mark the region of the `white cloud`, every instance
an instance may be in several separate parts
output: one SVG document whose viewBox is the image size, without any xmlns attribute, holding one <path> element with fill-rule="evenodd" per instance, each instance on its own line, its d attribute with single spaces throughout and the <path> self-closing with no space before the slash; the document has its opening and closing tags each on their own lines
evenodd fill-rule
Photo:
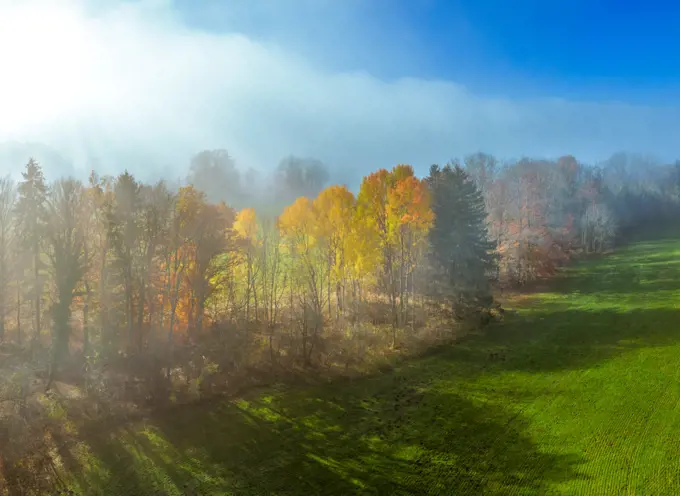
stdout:
<svg viewBox="0 0 680 496">
<path fill-rule="evenodd" d="M 242 166 L 273 167 L 281 157 L 290 153 L 316 156 L 341 171 L 350 182 L 368 170 L 407 161 L 425 170 L 429 164 L 481 149 L 504 156 L 574 154 L 588 160 L 622 149 L 648 150 L 671 156 L 676 151 L 680 112 L 675 108 L 652 108 L 612 103 L 577 103 L 557 99 L 517 100 L 482 97 L 452 82 L 405 79 L 394 82 L 383 82 L 366 73 L 339 73 L 320 69 L 276 45 L 259 43 L 236 33 L 205 32 L 187 26 L 168 1 L 97 3 L 82 0 L 0 1 L 0 141 L 13 139 L 43 142 L 72 157 L 76 165 L 86 169 L 86 157 L 95 155 L 108 171 L 186 165 L 191 154 L 204 148 L 227 147 Z"/>
</svg>

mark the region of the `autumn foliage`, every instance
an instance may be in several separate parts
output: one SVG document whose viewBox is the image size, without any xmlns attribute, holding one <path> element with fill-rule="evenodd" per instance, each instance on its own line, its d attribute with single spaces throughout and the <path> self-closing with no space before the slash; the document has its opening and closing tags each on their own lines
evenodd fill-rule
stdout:
<svg viewBox="0 0 680 496">
<path fill-rule="evenodd" d="M 52 377 L 72 358 L 136 356 L 146 368 L 152 355 L 156 364 L 147 372 L 172 383 L 174 371 L 201 376 L 195 362 L 212 359 L 223 372 L 267 363 L 269 367 L 348 366 L 375 353 L 384 353 L 417 340 L 428 328 L 453 329 L 464 319 L 490 311 L 494 286 L 520 285 L 553 274 L 576 253 L 602 251 L 612 246 L 619 232 L 638 218 L 623 207 L 637 201 L 639 216 L 673 213 L 678 195 L 676 166 L 656 169 L 645 181 L 632 181 L 632 157 L 615 156 L 605 168 L 586 167 L 569 155 L 556 161 L 524 159 L 502 166 L 490 155 L 476 154 L 442 168 L 434 166 L 426 178 L 417 177 L 412 166 L 402 164 L 365 175 L 356 194 L 344 185 L 323 186 L 330 174 L 318 160 L 288 157 L 274 174 L 273 199 L 296 198 L 273 214 L 271 204 L 232 209 L 213 186 L 207 195 L 194 185 L 208 185 L 213 174 L 222 182 L 244 183 L 227 151 L 203 151 L 192 163 L 189 186 L 173 187 L 162 181 L 148 186 L 126 172 L 114 178 L 92 174 L 86 185 L 70 178 L 47 185 L 37 162 L 30 161 L 18 186 L 7 179 L 0 189 L 0 339 L 48 349 Z M 226 191 L 241 206 L 248 195 Z"/>
</svg>

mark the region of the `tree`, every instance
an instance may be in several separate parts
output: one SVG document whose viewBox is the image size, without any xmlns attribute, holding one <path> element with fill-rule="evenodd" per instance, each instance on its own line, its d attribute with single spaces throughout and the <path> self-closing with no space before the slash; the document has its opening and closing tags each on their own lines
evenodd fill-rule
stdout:
<svg viewBox="0 0 680 496">
<path fill-rule="evenodd" d="M 485 198 L 496 177 L 498 170 L 498 163 L 495 157 L 485 153 L 479 152 L 466 156 L 464 160 L 465 169 L 470 178 L 474 181 Z"/>
<path fill-rule="evenodd" d="M 429 233 L 436 278 L 439 285 L 439 291 L 449 298 L 456 314 L 460 318 L 468 317 L 469 313 L 491 306 L 492 300 L 489 278 L 493 271 L 495 262 L 494 247 L 488 238 L 484 200 L 478 188 L 461 167 L 448 165 L 443 168 L 433 165 L 427 180 L 432 196 L 432 209 L 435 215 L 433 227 Z"/>
<path fill-rule="evenodd" d="M 362 182 L 357 200 L 357 212 L 360 225 L 356 226 L 364 239 L 361 247 L 363 252 L 360 257 L 364 262 L 379 263 L 379 281 L 389 300 L 393 330 L 393 344 L 396 338 L 396 328 L 402 324 L 399 314 L 404 314 L 407 283 L 406 279 L 413 274 L 413 257 L 420 239 L 419 234 L 427 231 L 431 217 L 429 206 L 429 198 L 425 185 L 417 179 L 411 166 L 402 164 L 395 166 L 389 173 L 385 168 L 365 177 Z"/>
<path fill-rule="evenodd" d="M 258 238 L 258 224 L 256 212 L 253 208 L 247 208 L 238 212 L 233 225 L 234 233 L 239 241 L 246 271 L 245 282 L 246 286 L 245 291 L 246 320 L 250 320 L 251 300 L 255 306 L 255 319 L 258 319 L 258 295 L 256 282 L 257 270 L 257 252 L 260 242 Z"/>
<path fill-rule="evenodd" d="M 81 183 L 73 179 L 63 179 L 54 184 L 47 199 L 44 217 L 46 248 L 50 271 L 54 283 L 55 297 L 52 307 L 53 333 L 53 348 L 50 379 L 54 379 L 58 365 L 68 354 L 70 331 L 71 306 L 78 286 L 87 269 L 88 262 L 85 249 L 85 232 L 82 226 L 82 209 L 84 202 L 84 191 Z"/>
<path fill-rule="evenodd" d="M 504 275 L 515 282 L 523 283 L 541 276 L 549 275 L 553 272 L 559 257 L 564 254 L 555 249 L 555 227 L 550 218 L 551 211 L 550 207 L 556 178 L 555 164 L 548 161 L 525 158 L 504 170 L 502 180 L 505 184 L 507 220 L 499 249 L 502 254 L 502 267 Z"/>
<path fill-rule="evenodd" d="M 274 343 L 274 335 L 278 322 L 282 300 L 286 289 L 287 277 L 285 264 L 282 255 L 282 239 L 275 222 L 266 217 L 260 220 L 259 250 L 259 266 L 258 271 L 260 275 L 262 299 L 263 303 L 264 317 L 267 326 L 270 356 L 273 364 L 275 360 Z"/>
<path fill-rule="evenodd" d="M 180 187 L 171 217 L 170 229 L 164 257 L 165 273 L 165 279 L 163 301 L 163 309 L 169 306 L 168 329 L 168 344 L 172 346 L 177 318 L 177 310 L 181 297 L 183 282 L 192 262 L 192 258 L 196 240 L 200 235 L 202 227 L 199 222 L 201 209 L 205 202 L 205 194 L 191 186 Z"/>
<path fill-rule="evenodd" d="M 96 281 L 96 295 L 99 305 L 99 327 L 105 350 L 111 351 L 110 347 L 113 343 L 114 334 L 110 324 L 111 293 L 109 288 L 110 268 L 109 263 L 115 239 L 115 230 L 117 225 L 115 215 L 114 179 L 110 177 L 99 177 L 93 170 L 89 179 L 87 195 L 87 204 L 91 211 L 90 228 L 92 234 L 88 234 L 85 247 L 89 250 L 89 245 L 92 244 L 91 256 L 97 261 L 96 266 L 93 262 L 91 268 L 96 273 L 85 277 L 85 281 L 89 284 L 89 280 Z M 85 329 L 88 333 L 89 315 L 84 315 Z M 87 285 L 86 293 L 92 291 Z"/>
<path fill-rule="evenodd" d="M 387 215 L 387 208 L 388 191 L 391 181 L 390 173 L 385 169 L 381 169 L 363 178 L 357 198 L 356 228 L 361 244 L 357 262 L 366 273 L 375 273 L 383 289 L 389 296 L 392 309 L 393 323 L 396 327 L 396 312 L 395 287 L 393 277 L 393 267 L 394 257 L 392 246 L 389 242 L 389 229 Z"/>
<path fill-rule="evenodd" d="M 18 187 L 19 198 L 16 205 L 16 214 L 21 245 L 30 255 L 32 263 L 32 274 L 33 284 L 31 293 L 34 306 L 34 343 L 39 341 L 41 330 L 41 304 L 43 288 L 41 252 L 45 214 L 45 205 L 47 193 L 47 188 L 41 167 L 32 157 L 27 164 L 25 170 L 22 174 L 23 180 Z"/>
<path fill-rule="evenodd" d="M 428 231 L 433 220 L 433 213 L 430 207 L 430 196 L 425 182 L 418 179 L 413 175 L 413 171 L 409 168 L 410 174 L 403 175 L 388 189 L 386 209 L 388 227 L 389 241 L 395 248 L 398 282 L 399 311 L 397 324 L 405 322 L 409 283 L 414 290 L 414 275 L 418 260 Z M 397 336 L 393 335 L 393 346 Z"/>
<path fill-rule="evenodd" d="M 140 350 L 143 346 L 144 336 L 143 330 L 145 314 L 148 318 L 149 328 L 155 312 L 155 298 L 152 290 L 155 265 L 154 261 L 161 246 L 166 241 L 170 227 L 170 220 L 174 206 L 174 196 L 168 189 L 165 182 L 161 181 L 152 186 L 142 186 L 140 190 L 139 235 L 139 250 L 136 275 L 138 290 L 137 313 L 136 324 L 138 341 L 137 345 Z"/>
<path fill-rule="evenodd" d="M 283 159 L 280 163 L 275 174 L 275 185 L 278 199 L 286 203 L 292 202 L 295 198 L 302 197 L 314 198 L 322 189 L 328 181 L 330 176 L 327 168 L 320 160 L 312 158 L 304 158 L 296 157 L 292 155 Z"/>
<path fill-rule="evenodd" d="M 233 159 L 226 149 L 215 149 L 201 151 L 192 158 L 187 182 L 199 190 L 204 192 L 208 201 L 215 203 L 225 200 L 239 203 L 243 199 L 241 177 Z"/>
<path fill-rule="evenodd" d="M 232 241 L 231 230 L 234 223 L 235 212 L 223 202 L 216 204 L 203 203 L 198 206 L 199 210 L 198 214 L 194 221 L 195 225 L 192 237 L 192 254 L 188 277 L 191 285 L 191 309 L 189 323 L 189 331 L 200 337 L 203 327 L 206 300 L 210 297 L 215 286 L 212 281 L 220 267 L 215 262 L 218 255 L 233 251 L 234 245 Z"/>
<path fill-rule="evenodd" d="M 134 328 L 135 263 L 138 259 L 140 252 L 141 223 L 140 219 L 141 207 L 140 185 L 129 172 L 125 172 L 116 178 L 113 189 L 114 202 L 109 221 L 109 235 L 115 258 L 114 266 L 119 274 L 123 284 L 125 319 L 127 334 L 128 346 L 132 345 L 135 341 L 133 334 Z"/>
<path fill-rule="evenodd" d="M 332 317 L 331 298 L 331 284 L 335 282 L 336 316 L 338 319 L 343 308 L 347 276 L 347 241 L 352 231 L 355 206 L 355 197 L 345 186 L 334 185 L 324 189 L 314 201 L 314 206 L 317 213 L 319 236 L 323 239 L 324 247 L 327 253 L 327 297 L 329 317 Z"/>
<path fill-rule="evenodd" d="M 14 220 L 14 211 L 16 199 L 16 187 L 14 182 L 9 177 L 0 178 L 0 341 L 4 340 L 5 330 L 5 318 L 9 310 L 7 301 L 8 299 L 8 290 L 13 279 L 15 271 L 12 266 L 12 260 L 14 253 L 14 237 L 16 233 Z"/>
<path fill-rule="evenodd" d="M 612 245 L 615 239 L 617 226 L 613 215 L 609 207 L 603 204 L 593 204 L 588 206 L 581 220 L 582 240 L 582 244 L 586 252 L 601 252 Z"/>
<path fill-rule="evenodd" d="M 328 274 L 324 267 L 327 261 L 319 233 L 318 214 L 312 201 L 305 197 L 300 197 L 291 205 L 285 209 L 279 218 L 279 229 L 288 247 L 291 264 L 289 273 L 291 288 L 291 295 L 294 288 L 298 290 L 298 294 L 301 311 L 300 321 L 302 334 L 302 356 L 306 364 L 309 362 L 323 324 L 323 309 L 325 305 L 324 290 L 326 286 L 325 282 Z"/>
</svg>

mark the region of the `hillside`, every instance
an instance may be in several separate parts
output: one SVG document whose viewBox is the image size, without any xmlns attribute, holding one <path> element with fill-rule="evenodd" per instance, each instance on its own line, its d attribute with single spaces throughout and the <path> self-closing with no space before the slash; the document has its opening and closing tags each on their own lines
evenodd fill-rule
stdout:
<svg viewBox="0 0 680 496">
<path fill-rule="evenodd" d="M 236 401 L 191 407 L 109 432 L 98 428 L 87 434 L 87 443 L 65 457 L 66 474 L 76 492 L 84 494 L 180 494 L 192 487 L 199 494 L 476 494 L 668 494 L 680 492 L 679 464 L 680 346 L 678 302 L 680 298 L 680 242 L 674 238 L 635 244 L 604 258 L 585 261 L 570 269 L 546 291 L 510 301 L 516 312 L 484 334 L 467 337 L 456 346 L 421 359 L 409 361 L 390 373 L 334 386 L 273 390 Z"/>
</svg>

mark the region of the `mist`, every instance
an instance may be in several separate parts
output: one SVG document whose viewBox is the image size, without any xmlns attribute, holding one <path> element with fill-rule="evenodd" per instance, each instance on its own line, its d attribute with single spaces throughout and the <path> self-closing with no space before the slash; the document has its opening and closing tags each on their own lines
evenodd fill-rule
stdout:
<svg viewBox="0 0 680 496">
<path fill-rule="evenodd" d="M 674 34 L 668 11 L 613 13 L 598 2 L 502 2 L 405 0 L 0 0 L 0 488 L 0 496 L 39 494 L 421 494 L 605 494 L 655 486 L 657 494 L 680 494 L 670 455 L 677 447 L 677 375 L 680 219 L 680 109 L 655 90 L 673 69 L 662 57 L 657 33 Z M 652 14 L 660 18 L 646 33 L 640 29 Z"/>
<path fill-rule="evenodd" d="M 664 160 L 671 160 L 678 152 L 675 138 L 680 130 L 680 113 L 676 107 L 656 107 L 614 102 L 572 101 L 560 98 L 519 99 L 486 94 L 453 81 L 412 78 L 381 79 L 368 72 L 350 72 L 333 69 L 272 40 L 263 41 L 239 31 L 239 22 L 232 22 L 223 30 L 200 28 L 170 1 L 106 2 L 67 0 L 58 4 L 46 1 L 4 2 L 0 9 L 0 39 L 5 77 L 0 80 L 0 149 L 25 150 L 31 142 L 45 151 L 42 162 L 50 176 L 58 171 L 84 177 L 94 165 L 103 174 L 116 174 L 127 168 L 143 179 L 185 177 L 192 157 L 203 149 L 227 149 L 240 170 L 272 170 L 288 154 L 319 159 L 331 169 L 331 181 L 356 184 L 362 175 L 378 167 L 410 162 L 421 175 L 432 164 L 481 150 L 502 157 L 556 157 L 569 153 L 590 164 L 622 149 L 645 152 L 653 151 Z M 26 154 L 4 152 L 1 173 L 15 173 L 26 163 Z M 229 15 L 226 7 L 215 11 L 215 15 Z"/>
</svg>

